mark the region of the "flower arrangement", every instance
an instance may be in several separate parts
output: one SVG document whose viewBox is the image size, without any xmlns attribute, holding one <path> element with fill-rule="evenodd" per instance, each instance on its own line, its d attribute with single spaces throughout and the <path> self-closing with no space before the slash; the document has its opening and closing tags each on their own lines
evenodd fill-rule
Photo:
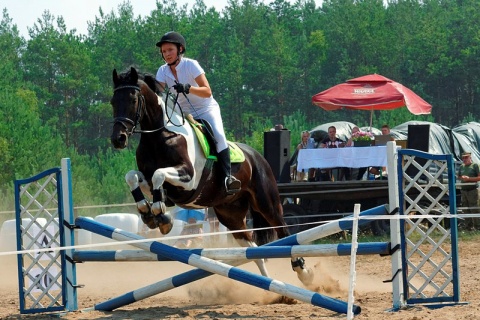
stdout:
<svg viewBox="0 0 480 320">
<path fill-rule="evenodd" d="M 352 140 L 355 141 L 370 141 L 374 138 L 372 133 L 370 132 L 364 132 L 358 131 L 352 135 Z"/>
</svg>

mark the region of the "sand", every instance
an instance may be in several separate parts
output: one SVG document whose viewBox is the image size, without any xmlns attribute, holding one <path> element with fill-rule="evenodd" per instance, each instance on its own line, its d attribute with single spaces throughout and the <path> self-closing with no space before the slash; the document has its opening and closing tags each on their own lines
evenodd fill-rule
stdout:
<svg viewBox="0 0 480 320">
<path fill-rule="evenodd" d="M 79 311 L 63 314 L 64 319 L 238 319 L 297 319 L 345 319 L 346 315 L 334 312 L 302 302 L 288 299 L 280 299 L 278 295 L 216 275 L 208 277 L 188 285 L 165 292 L 110 312 L 92 311 L 84 310 L 108 299 L 150 284 L 191 269 L 189 266 L 172 262 L 149 262 L 97 263 L 78 264 L 78 282 L 86 286 L 78 291 Z M 391 278 L 390 257 L 370 256 L 357 256 L 357 283 L 355 293 L 355 304 L 363 309 L 354 319 L 397 320 L 480 319 L 480 294 L 478 290 L 480 258 L 477 240 L 460 241 L 460 258 L 461 300 L 468 303 L 436 309 L 432 309 L 422 306 L 415 306 L 394 313 L 389 310 L 392 306 L 392 284 L 382 282 Z M 348 277 L 350 262 L 350 257 L 329 257 L 327 258 L 306 258 L 307 263 L 315 269 L 315 281 L 308 289 L 334 298 L 348 301 Z M 20 316 L 16 267 L 14 261 L 6 261 L 1 264 L 2 276 L 0 280 L 0 319 L 51 319 L 53 315 L 41 314 Z M 270 259 L 266 264 L 273 278 L 298 286 L 302 286 L 291 269 L 289 259 Z M 249 263 L 241 268 L 257 273 L 256 264 Z"/>
</svg>

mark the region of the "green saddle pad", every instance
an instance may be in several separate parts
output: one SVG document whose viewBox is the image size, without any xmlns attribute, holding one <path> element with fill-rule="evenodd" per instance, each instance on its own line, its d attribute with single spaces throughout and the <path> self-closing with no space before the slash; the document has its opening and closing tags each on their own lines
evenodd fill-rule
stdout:
<svg viewBox="0 0 480 320">
<path fill-rule="evenodd" d="M 187 115 L 187 119 L 194 131 L 197 137 L 206 158 L 209 159 L 217 160 L 216 155 L 212 155 L 210 151 L 211 151 L 211 147 L 208 142 L 207 138 L 201 129 L 202 125 L 193 119 L 192 115 Z M 231 163 L 240 163 L 245 160 L 245 156 L 243 152 L 235 142 L 227 141 L 229 147 L 230 153 Z"/>
</svg>

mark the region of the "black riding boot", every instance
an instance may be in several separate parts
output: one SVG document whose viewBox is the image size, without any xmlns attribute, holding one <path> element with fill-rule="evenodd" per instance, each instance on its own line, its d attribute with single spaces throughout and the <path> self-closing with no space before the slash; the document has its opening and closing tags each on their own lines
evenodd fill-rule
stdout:
<svg viewBox="0 0 480 320">
<path fill-rule="evenodd" d="M 229 148 L 226 148 L 218 153 L 218 159 L 220 163 L 221 164 L 226 177 L 225 180 L 225 185 L 227 193 L 228 194 L 233 194 L 241 190 L 241 182 L 235 177 L 231 174 L 231 168 L 230 153 Z"/>
</svg>

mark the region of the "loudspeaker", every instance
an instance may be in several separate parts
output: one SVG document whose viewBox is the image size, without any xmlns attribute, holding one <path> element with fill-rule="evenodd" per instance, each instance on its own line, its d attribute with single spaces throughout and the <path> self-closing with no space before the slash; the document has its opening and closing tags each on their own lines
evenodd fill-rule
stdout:
<svg viewBox="0 0 480 320">
<path fill-rule="evenodd" d="M 430 124 L 425 124 L 421 125 L 408 125 L 408 132 L 407 149 L 415 149 L 421 151 L 428 152 L 429 150 L 430 128 Z M 418 169 L 412 166 L 408 166 L 406 173 L 411 177 L 413 177 L 418 173 Z M 424 158 L 420 158 L 416 157 L 415 161 L 421 165 L 424 166 L 427 160 Z"/>
<path fill-rule="evenodd" d="M 278 130 L 272 131 L 264 132 L 264 157 L 270 165 L 277 182 L 290 182 L 290 168 L 289 164 L 290 154 L 290 130 Z"/>
<path fill-rule="evenodd" d="M 408 125 L 408 132 L 407 149 L 414 149 L 426 152 L 430 151 L 429 150 L 430 128 L 430 124 L 424 124 L 420 125 Z"/>
</svg>

